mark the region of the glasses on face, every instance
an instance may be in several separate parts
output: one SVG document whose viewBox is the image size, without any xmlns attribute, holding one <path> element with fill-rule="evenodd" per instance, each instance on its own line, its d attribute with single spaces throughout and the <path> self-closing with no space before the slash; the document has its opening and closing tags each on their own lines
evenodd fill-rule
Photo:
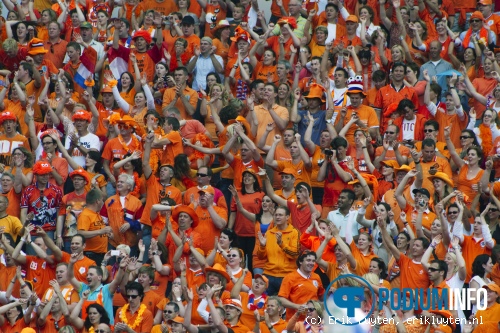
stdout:
<svg viewBox="0 0 500 333">
<path fill-rule="evenodd" d="M 389 134 L 392 135 L 396 133 L 393 131 L 386 131 L 385 134 Z"/>
<path fill-rule="evenodd" d="M 440 271 L 438 268 L 429 267 L 428 270 L 429 272 L 433 272 Z"/>
<path fill-rule="evenodd" d="M 432 129 L 426 129 L 425 128 L 424 133 L 431 133 L 435 131 Z"/>
<path fill-rule="evenodd" d="M 451 214 L 458 214 L 458 211 L 448 211 L 449 216 Z"/>
<path fill-rule="evenodd" d="M 308 312 L 312 312 L 316 310 L 315 308 L 308 308 L 307 310 Z"/>
<path fill-rule="evenodd" d="M 461 141 L 462 140 L 471 138 L 473 137 L 467 136 L 460 136 Z"/>
<path fill-rule="evenodd" d="M 128 299 L 133 298 L 131 299 L 135 299 L 140 296 L 138 295 L 126 295 Z"/>
<path fill-rule="evenodd" d="M 164 310 L 163 313 L 166 314 L 171 314 L 174 312 L 171 310 Z"/>
<path fill-rule="evenodd" d="M 208 175 L 204 173 L 197 173 L 196 176 L 199 177 L 207 177 Z"/>
<path fill-rule="evenodd" d="M 227 257 L 230 257 L 235 258 L 233 257 L 238 257 L 238 255 L 236 254 L 228 254 Z"/>
<path fill-rule="evenodd" d="M 482 21 L 479 19 L 473 19 L 469 21 L 472 23 L 477 23 Z"/>
<path fill-rule="evenodd" d="M 97 333 L 105 333 L 107 332 L 103 329 L 94 329 L 94 332 Z"/>
</svg>

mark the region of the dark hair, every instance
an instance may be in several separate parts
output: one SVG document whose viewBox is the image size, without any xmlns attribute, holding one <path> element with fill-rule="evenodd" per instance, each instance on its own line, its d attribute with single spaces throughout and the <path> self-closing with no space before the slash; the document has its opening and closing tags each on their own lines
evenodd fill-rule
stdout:
<svg viewBox="0 0 500 333">
<path fill-rule="evenodd" d="M 142 302 L 144 295 L 144 289 L 142 285 L 138 282 L 134 281 L 131 282 L 127 283 L 125 287 L 125 292 L 128 293 L 128 291 L 134 290 L 137 291 L 139 296 L 140 296 Z"/>
<path fill-rule="evenodd" d="M 298 268 L 302 262 L 303 262 L 306 257 L 310 256 L 314 256 L 315 262 L 317 258 L 316 252 L 309 250 L 303 250 L 299 255 L 296 260 L 296 264 Z"/>
<path fill-rule="evenodd" d="M 376 257 L 370 260 L 373 262 L 376 262 L 378 267 L 379 268 L 381 272 L 380 272 L 379 276 L 381 279 L 385 279 L 387 276 L 387 267 L 385 263 L 381 258 Z"/>
<path fill-rule="evenodd" d="M 220 84 L 222 83 L 222 82 L 219 75 L 215 72 L 210 72 L 206 75 L 206 79 L 208 79 L 209 76 L 214 76 L 216 78 L 216 82 Z"/>
<path fill-rule="evenodd" d="M 22 305 L 18 305 L 15 307 L 19 312 L 19 314 L 17 318 L 16 317 L 16 321 L 17 321 L 23 318 L 23 310 Z M 16 302 L 17 301 L 11 300 L 13 301 L 8 302 L 8 304 Z"/>
<path fill-rule="evenodd" d="M 162 263 L 163 264 L 169 263 L 168 262 L 169 256 L 169 252 L 167 247 L 165 244 L 165 243 L 160 242 L 157 244 L 158 250 L 162 253 L 159 256 Z"/>
<path fill-rule="evenodd" d="M 142 159 L 132 159 L 130 162 L 133 168 L 133 172 L 134 171 L 138 173 L 138 177 L 141 177 L 143 174 Z M 124 158 L 131 156 L 132 155 L 130 152 L 126 154 L 125 153 Z M 135 186 L 140 186 L 140 184 L 135 184 Z"/>
<path fill-rule="evenodd" d="M 186 77 L 189 73 L 186 67 L 182 66 L 178 67 L 174 70 L 174 74 L 177 71 L 183 71 L 184 73 L 185 76 L 186 74 Z"/>
<path fill-rule="evenodd" d="M 265 87 L 269 86 L 273 87 L 274 93 L 278 93 L 278 88 L 275 84 L 271 82 L 267 82 L 265 85 Z"/>
<path fill-rule="evenodd" d="M 345 78 L 349 78 L 349 75 L 347 70 L 342 67 L 338 67 L 335 69 L 335 73 L 341 71 L 339 72 L 343 72 Z"/>
<path fill-rule="evenodd" d="M 410 100 L 405 98 L 399 102 L 397 107 L 397 111 L 401 113 L 404 113 L 404 111 L 407 107 L 411 109 L 411 110 L 415 110 L 415 106 L 413 102 Z"/>
<path fill-rule="evenodd" d="M 405 63 L 401 62 L 396 62 L 392 64 L 391 70 L 394 72 L 395 69 L 399 67 L 403 67 L 404 73 L 406 73 L 407 69 L 407 65 Z"/>
<path fill-rule="evenodd" d="M 432 264 L 438 264 L 438 267 L 439 271 L 443 271 L 444 272 L 443 279 L 446 279 L 447 274 L 448 270 L 448 266 L 445 261 L 436 259 L 438 260 L 433 260 L 429 263 Z"/>
<path fill-rule="evenodd" d="M 180 123 L 178 119 L 173 117 L 167 117 L 165 121 L 166 121 L 166 124 L 171 125 L 174 131 L 178 131 L 180 128 Z"/>
<path fill-rule="evenodd" d="M 86 309 L 87 315 L 89 310 L 89 309 L 94 308 L 101 316 L 100 320 L 100 324 L 105 324 L 110 325 L 110 320 L 108 315 L 106 311 L 103 306 L 97 303 L 93 303 L 89 305 L 88 305 Z M 87 316 L 84 322 L 84 326 L 86 329 L 88 331 L 92 325 L 90 321 L 88 314 Z"/>
<path fill-rule="evenodd" d="M 245 195 L 247 194 L 245 186 L 243 180 L 243 175 L 246 173 L 250 174 L 254 179 L 253 188 L 254 192 L 260 192 L 262 191 L 260 186 L 258 177 L 254 174 L 246 170 L 242 172 L 242 176 L 241 191 L 243 195 Z"/>
<path fill-rule="evenodd" d="M 414 239 L 416 240 L 414 241 L 418 240 L 422 242 L 422 246 L 425 250 L 426 249 L 429 247 L 430 243 L 428 239 L 424 237 L 419 237 Z"/>
<path fill-rule="evenodd" d="M 438 96 L 438 100 L 439 102 L 440 98 L 442 92 L 442 88 L 438 83 L 432 82 L 431 81 L 430 87 L 431 91 L 432 91 Z"/>
<path fill-rule="evenodd" d="M 99 200 L 103 198 L 101 190 L 93 189 L 89 191 L 86 196 L 86 203 L 89 204 L 94 204 Z M 97 267 L 97 268 L 101 269 L 98 267 Z"/>
<path fill-rule="evenodd" d="M 332 140 L 330 146 L 331 144 L 332 149 L 336 150 L 340 147 L 348 148 L 348 143 L 346 139 L 342 137 L 338 136 Z"/>
<path fill-rule="evenodd" d="M 262 83 L 262 84 L 266 84 L 265 83 L 263 80 L 257 79 L 258 80 L 254 80 L 250 85 L 250 90 L 256 89 L 257 85 L 258 85 Z"/>
<path fill-rule="evenodd" d="M 385 71 L 381 70 L 377 70 L 372 73 L 372 81 L 378 81 L 376 82 L 382 81 L 386 81 L 387 77 L 387 75 Z"/>
<path fill-rule="evenodd" d="M 411 239 L 410 235 L 405 231 L 401 231 L 403 232 L 399 232 L 398 235 L 399 237 L 399 235 L 403 235 L 406 239 L 408 243 L 407 245 L 407 249 L 409 247 L 409 243 Z"/>
<path fill-rule="evenodd" d="M 326 10 L 326 8 L 331 7 L 333 7 L 338 14 L 339 12 L 338 6 L 333 3 L 329 2 L 325 7 L 325 12 Z"/>
<path fill-rule="evenodd" d="M 424 127 L 431 126 L 433 126 L 434 130 L 436 130 L 436 131 L 440 129 L 439 123 L 435 120 L 431 119 L 432 120 L 428 120 L 424 123 Z M 423 147 L 423 144 L 422 145 Z"/>
<path fill-rule="evenodd" d="M 24 166 L 27 168 L 31 168 L 33 165 L 33 156 L 31 152 L 24 147 L 21 147 L 23 146 L 15 148 L 12 152 L 13 155 L 16 151 L 17 150 L 21 151 L 21 152 L 26 158 L 24 162 Z"/>
<path fill-rule="evenodd" d="M 73 41 L 69 42 L 66 46 L 66 49 L 70 48 L 68 47 L 73 47 L 75 50 L 76 51 L 79 53 L 81 52 L 81 48 L 80 44 L 76 43 L 78 42 Z"/>
<path fill-rule="evenodd" d="M 431 147 L 435 148 L 436 144 L 435 141 L 429 138 L 423 140 L 421 146 L 423 150 L 424 148 L 425 147 Z"/>
<path fill-rule="evenodd" d="M 497 258 L 500 254 L 500 245 L 495 245 L 492 250 L 491 257 L 493 265 L 494 264 L 498 263 Z"/>
<path fill-rule="evenodd" d="M 483 152 L 481 148 L 478 146 L 470 146 L 466 151 L 467 155 L 471 150 L 475 150 L 479 158 L 479 160 L 478 164 L 481 165 L 482 163 L 483 156 Z"/>
<path fill-rule="evenodd" d="M 170 301 L 170 302 L 166 304 L 166 306 L 170 306 L 173 307 L 173 308 L 175 312 L 179 312 L 180 309 L 177 303 Z"/>
<path fill-rule="evenodd" d="M 88 269 L 95 269 L 98 276 L 99 276 L 103 277 L 103 273 L 104 275 L 102 268 L 98 266 L 94 265 L 90 266 L 89 265 Z"/>
<path fill-rule="evenodd" d="M 176 156 L 175 155 L 174 162 L 173 170 L 174 174 L 174 177 L 180 181 L 185 177 L 189 179 L 191 178 L 190 175 L 190 166 L 188 156 L 185 154 L 180 154 Z"/>
<path fill-rule="evenodd" d="M 306 187 L 310 194 L 311 192 L 311 187 L 308 183 L 304 182 L 300 182 L 295 186 L 295 190 L 296 192 L 300 190 L 304 187 Z"/>
<path fill-rule="evenodd" d="M 228 125 L 230 120 L 234 120 L 235 119 L 239 116 L 239 112 L 237 108 L 230 104 L 229 104 L 225 106 L 219 111 L 219 117 L 223 125 Z"/>
<path fill-rule="evenodd" d="M 75 237 L 80 237 L 82 240 L 82 244 L 86 244 L 86 240 L 84 236 L 82 234 L 78 233 L 74 235 L 71 238 L 72 241 Z"/>
<path fill-rule="evenodd" d="M 236 234 L 234 231 L 228 228 L 223 228 L 225 229 L 221 230 L 221 234 L 225 234 L 228 238 L 232 246 L 236 246 L 237 235 Z"/>
<path fill-rule="evenodd" d="M 35 29 L 33 31 L 33 35 L 36 39 L 37 35 L 37 30 L 34 23 L 27 21 L 21 21 L 13 25 L 11 30 L 12 32 L 12 38 L 18 42 L 20 42 L 19 37 L 17 34 L 17 28 L 20 24 L 24 24 L 26 28 L 27 32 L 26 33 L 26 41 L 29 41 L 29 34 L 28 27 L 31 26 Z"/>
<path fill-rule="evenodd" d="M 473 138 L 473 142 L 472 145 L 475 146 L 480 146 L 479 141 L 478 143 L 477 137 L 473 130 L 469 129 L 464 129 L 460 132 L 462 133 L 466 133 Z"/>
<path fill-rule="evenodd" d="M 482 278 L 484 277 L 485 273 L 485 269 L 482 265 L 486 265 L 490 258 L 490 256 L 486 254 L 482 254 L 477 256 L 474 260 L 472 264 L 472 273 L 471 277 L 478 276 Z"/>
<path fill-rule="evenodd" d="M 118 90 L 121 91 L 122 91 L 121 79 L 125 74 L 128 75 L 131 81 L 131 83 L 127 91 L 126 91 L 127 93 L 130 92 L 131 89 L 134 88 L 135 82 L 133 75 L 130 72 L 126 71 L 127 72 L 123 72 L 120 76 L 120 79 L 118 85 Z"/>
<path fill-rule="evenodd" d="M 97 171 L 101 170 L 102 166 L 102 162 L 101 153 L 98 151 L 94 150 L 90 150 L 87 152 L 87 156 L 91 159 L 95 161 L 96 161 L 96 166 L 95 164 L 94 170 Z"/>
<path fill-rule="evenodd" d="M 347 194 L 348 199 L 352 201 L 354 201 L 356 197 L 354 191 L 350 189 L 344 189 L 339 193 L 343 193 Z"/>
<path fill-rule="evenodd" d="M 417 63 L 411 62 L 407 64 L 407 68 L 409 68 L 414 72 L 416 72 L 416 74 L 417 80 L 420 74 L 420 67 L 416 64 Z"/>
</svg>

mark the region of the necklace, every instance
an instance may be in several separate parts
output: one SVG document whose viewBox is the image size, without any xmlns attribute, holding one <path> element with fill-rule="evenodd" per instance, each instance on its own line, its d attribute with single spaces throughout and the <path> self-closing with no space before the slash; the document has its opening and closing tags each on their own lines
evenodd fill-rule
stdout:
<svg viewBox="0 0 500 333">
<path fill-rule="evenodd" d="M 133 324 L 129 324 L 126 316 L 126 312 L 129 308 L 129 304 L 125 304 L 122 308 L 120 312 L 120 318 L 122 322 L 128 325 L 133 329 L 134 329 L 140 325 L 142 321 L 142 316 L 147 307 L 143 304 L 140 305 L 137 316 Z"/>
</svg>

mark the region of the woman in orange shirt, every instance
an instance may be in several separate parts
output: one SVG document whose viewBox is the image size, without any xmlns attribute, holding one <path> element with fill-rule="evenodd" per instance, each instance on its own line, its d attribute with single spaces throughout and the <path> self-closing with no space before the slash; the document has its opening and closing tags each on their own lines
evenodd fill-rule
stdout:
<svg viewBox="0 0 500 333">
<path fill-rule="evenodd" d="M 112 36 L 111 31 L 111 29 L 108 29 L 108 23 L 109 15 L 107 11 L 102 9 L 97 12 L 97 25 L 93 30 L 93 39 L 103 44 Z"/>
<path fill-rule="evenodd" d="M 261 79 L 265 82 L 274 82 L 278 81 L 276 61 L 276 54 L 274 50 L 268 49 L 265 51 L 260 61 L 259 62 L 256 56 L 257 49 L 263 44 L 259 42 L 254 44 L 249 54 L 250 62 L 254 69 L 253 72 L 253 76 L 255 80 Z"/>
<path fill-rule="evenodd" d="M 413 30 L 414 36 L 412 39 L 409 35 L 406 36 L 406 40 L 403 40 L 403 46 L 405 49 L 407 60 L 414 62 L 421 67 L 427 60 L 425 48 L 425 43 L 427 39 L 428 32 L 428 28 L 425 22 L 419 19 L 413 23 L 409 23 L 408 27 Z M 420 49 L 423 48 L 424 50 Z"/>
<path fill-rule="evenodd" d="M 31 297 L 28 301 L 30 305 L 27 310 L 25 315 L 23 315 L 23 309 L 20 300 L 12 301 L 5 305 L 0 308 L 0 329 L 4 332 L 20 332 L 24 328 L 29 327 L 31 319 L 31 314 L 34 309 L 34 305 L 31 305 L 32 300 Z"/>
<path fill-rule="evenodd" d="M 120 80 L 118 86 L 117 86 L 121 96 L 128 104 L 132 105 L 134 101 L 134 97 L 137 92 L 142 90 L 141 86 L 140 77 L 140 72 L 136 72 L 134 77 L 129 71 L 121 73 Z"/>
<path fill-rule="evenodd" d="M 230 229 L 226 228 L 221 231 L 221 234 L 215 246 L 217 248 L 209 251 L 206 259 L 208 265 L 212 266 L 216 263 L 221 264 L 219 265 L 226 266 L 228 263 L 227 259 L 229 253 L 232 249 L 232 246 L 236 239 L 236 235 L 234 231 Z"/>
<path fill-rule="evenodd" d="M 229 49 L 231 43 L 230 38 L 231 26 L 227 20 L 221 20 L 218 24 L 212 31 L 213 36 L 215 37 L 213 40 L 213 44 L 216 48 L 215 53 L 223 58 L 225 64 L 227 64 Z"/>
<path fill-rule="evenodd" d="M 277 101 L 276 103 L 281 106 L 285 107 L 290 110 L 293 104 L 294 99 L 294 95 L 291 93 L 291 89 L 289 85 L 286 83 L 280 83 L 278 87 L 278 96 Z"/>
<path fill-rule="evenodd" d="M 73 327 L 77 329 L 82 330 L 82 333 L 86 333 L 93 332 L 96 327 L 102 323 L 109 325 L 110 324 L 110 320 L 105 309 L 101 305 L 96 302 L 86 306 L 86 313 L 87 315 L 85 319 L 82 319 L 80 314 L 83 307 L 87 300 L 89 292 L 88 290 L 83 293 L 82 297 L 73 310 L 70 315 L 69 321 Z"/>
<path fill-rule="evenodd" d="M 32 184 L 33 180 L 33 174 L 32 170 L 33 162 L 33 156 L 31 152 L 26 149 L 28 148 L 22 147 L 18 147 L 13 150 L 12 154 L 13 162 L 14 162 L 13 167 L 9 166 L 5 166 L 5 170 L 15 175 L 19 167 L 22 171 L 21 180 L 23 188 L 28 186 Z"/>
<path fill-rule="evenodd" d="M 244 281 L 241 290 L 245 291 L 249 291 L 252 285 L 252 276 L 250 272 L 242 270 L 245 265 L 245 254 L 242 249 L 236 248 L 232 248 L 227 255 L 228 256 L 226 270 L 228 272 L 230 279 L 226 286 L 226 291 L 231 291 L 235 284 L 242 275 L 244 275 Z"/>
<path fill-rule="evenodd" d="M 218 141 L 216 126 L 214 122 L 214 117 L 212 116 L 214 112 L 217 113 L 217 118 L 221 109 L 228 105 L 228 94 L 224 86 L 220 83 L 216 83 L 211 85 L 208 96 L 208 102 L 206 94 L 202 100 L 200 111 L 201 116 L 205 117 L 205 125 L 206 129 L 210 132 L 213 141 Z"/>
</svg>

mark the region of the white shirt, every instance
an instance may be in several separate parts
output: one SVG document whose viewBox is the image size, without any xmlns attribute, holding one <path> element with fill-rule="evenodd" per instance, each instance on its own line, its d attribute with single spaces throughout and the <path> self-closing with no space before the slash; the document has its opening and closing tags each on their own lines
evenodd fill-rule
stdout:
<svg viewBox="0 0 500 333">
<path fill-rule="evenodd" d="M 100 151 L 100 141 L 97 135 L 90 133 L 84 136 L 79 138 L 78 142 L 82 145 L 88 150 L 92 149 L 93 150 Z M 86 166 L 85 157 L 79 149 L 75 148 L 72 153 L 72 157 L 76 163 L 85 168 Z M 70 146 L 71 140 L 67 137 L 65 144 L 65 147 L 68 151 Z M 69 165 L 68 168 L 69 172 L 74 171 Z"/>
</svg>

